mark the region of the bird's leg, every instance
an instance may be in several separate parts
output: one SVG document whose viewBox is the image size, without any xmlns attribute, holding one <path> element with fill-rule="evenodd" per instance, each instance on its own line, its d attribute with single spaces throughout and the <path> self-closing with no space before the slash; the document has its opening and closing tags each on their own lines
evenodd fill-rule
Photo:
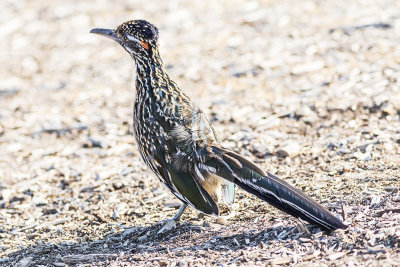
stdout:
<svg viewBox="0 0 400 267">
<path fill-rule="evenodd" d="M 179 209 L 176 214 L 172 217 L 172 220 L 179 221 L 182 215 L 186 209 L 187 208 L 187 204 L 183 203 L 179 208 Z"/>
<path fill-rule="evenodd" d="M 187 204 L 183 203 L 180 207 L 176 214 L 170 219 L 167 219 L 163 221 L 164 225 L 158 232 L 158 234 L 162 234 L 175 228 L 176 226 L 176 222 L 179 221 L 187 206 Z"/>
</svg>

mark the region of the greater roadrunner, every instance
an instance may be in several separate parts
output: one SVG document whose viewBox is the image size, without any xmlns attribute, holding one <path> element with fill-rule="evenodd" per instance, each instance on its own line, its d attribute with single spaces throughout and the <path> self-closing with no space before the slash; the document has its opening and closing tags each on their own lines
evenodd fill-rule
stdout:
<svg viewBox="0 0 400 267">
<path fill-rule="evenodd" d="M 158 30 L 155 26 L 144 20 L 133 20 L 123 23 L 114 30 L 108 29 L 92 29 L 91 33 L 99 34 L 118 42 L 131 56 L 136 64 L 136 100 L 134 105 L 133 122 L 135 136 L 140 153 L 145 162 L 170 191 L 184 203 L 172 219 L 178 220 L 188 205 L 204 213 L 212 215 L 219 215 L 219 208 L 217 204 L 223 202 L 232 203 L 234 199 L 234 186 L 236 185 L 283 211 L 289 214 L 315 224 L 328 231 L 347 227 L 342 221 L 312 199 L 286 182 L 263 170 L 247 159 L 233 151 L 223 147 L 218 143 L 214 130 L 206 116 L 189 98 L 166 73 L 158 48 Z"/>
</svg>

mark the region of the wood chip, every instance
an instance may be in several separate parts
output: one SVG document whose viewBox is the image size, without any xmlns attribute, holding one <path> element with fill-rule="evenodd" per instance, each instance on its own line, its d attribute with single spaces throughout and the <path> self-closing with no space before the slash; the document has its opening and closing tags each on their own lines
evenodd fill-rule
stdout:
<svg viewBox="0 0 400 267">
<path fill-rule="evenodd" d="M 61 259 L 64 263 L 69 264 L 77 264 L 85 262 L 94 262 L 106 260 L 106 259 L 111 260 L 115 259 L 119 256 L 116 254 L 76 254 L 74 255 L 67 255 L 62 257 Z"/>
</svg>

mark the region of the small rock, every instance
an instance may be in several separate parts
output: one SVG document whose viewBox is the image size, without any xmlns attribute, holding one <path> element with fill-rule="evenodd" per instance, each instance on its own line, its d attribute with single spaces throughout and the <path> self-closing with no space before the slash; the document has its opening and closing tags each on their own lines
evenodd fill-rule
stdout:
<svg viewBox="0 0 400 267">
<path fill-rule="evenodd" d="M 285 230 L 281 232 L 277 237 L 279 240 L 283 239 L 288 236 L 290 232 L 289 232 Z"/>
<path fill-rule="evenodd" d="M 374 195 L 371 200 L 370 205 L 371 207 L 375 206 L 380 203 L 381 199 L 382 198 L 378 195 Z"/>
<path fill-rule="evenodd" d="M 206 221 L 204 221 L 202 225 L 203 227 L 207 228 L 211 227 L 209 223 Z"/>
<path fill-rule="evenodd" d="M 50 209 L 44 209 L 43 211 L 43 215 L 47 215 L 56 214 L 58 213 L 58 210 L 54 208 Z"/>
<path fill-rule="evenodd" d="M 136 171 L 136 169 L 132 167 L 127 167 L 125 168 L 121 171 L 121 175 L 124 176 L 125 176 Z"/>
<path fill-rule="evenodd" d="M 326 64 L 322 61 L 321 61 L 315 60 L 317 61 L 314 61 L 298 65 L 294 66 L 291 71 L 292 74 L 297 75 L 310 72 L 316 71 L 322 69 L 325 65 Z"/>
<path fill-rule="evenodd" d="M 35 234 L 31 234 L 27 235 L 27 239 L 30 240 L 32 240 L 41 235 L 37 233 L 33 233 Z"/>
<path fill-rule="evenodd" d="M 346 146 L 341 146 L 343 147 L 340 147 L 337 151 L 338 154 L 347 154 L 351 152 Z"/>
<path fill-rule="evenodd" d="M 339 253 L 335 253 L 328 256 L 328 259 L 332 261 L 342 258 L 344 256 L 344 252 L 337 252 Z"/>
<path fill-rule="evenodd" d="M 139 242 L 143 242 L 147 240 L 148 236 L 147 237 L 147 233 L 144 235 L 139 237 L 138 240 Z"/>
<path fill-rule="evenodd" d="M 263 237 L 264 239 L 268 239 L 269 237 L 269 233 L 267 232 L 265 233 L 264 233 Z"/>
<path fill-rule="evenodd" d="M 119 190 L 124 188 L 126 186 L 122 183 L 120 182 L 116 182 L 112 184 L 112 185 L 115 190 Z"/>
<path fill-rule="evenodd" d="M 323 232 L 321 231 L 319 232 L 318 232 L 314 234 L 314 238 L 317 239 L 321 238 L 323 236 Z"/>
<path fill-rule="evenodd" d="M 136 228 L 130 228 L 126 230 L 122 233 L 122 239 L 124 239 L 128 236 L 138 231 L 137 230 Z"/>
<path fill-rule="evenodd" d="M 21 70 L 20 75 L 24 77 L 31 77 L 39 71 L 40 67 L 39 63 L 35 58 L 31 57 L 24 57 L 22 61 L 20 62 L 21 64 Z"/>
<path fill-rule="evenodd" d="M 277 150 L 279 151 L 275 151 L 277 152 L 275 153 L 277 157 L 281 158 L 285 158 L 289 156 L 288 152 L 287 152 L 284 150 Z"/>
<path fill-rule="evenodd" d="M 101 141 L 93 139 L 94 138 L 89 137 L 87 141 L 81 146 L 84 148 L 103 148 L 103 146 L 101 142 Z"/>
<path fill-rule="evenodd" d="M 33 257 L 27 257 L 22 259 L 14 266 L 19 267 L 27 267 L 32 266 L 33 261 Z"/>
<path fill-rule="evenodd" d="M 250 151 L 253 155 L 259 158 L 264 158 L 271 154 L 270 150 L 264 145 L 257 143 L 255 144 L 253 144 Z"/>
<path fill-rule="evenodd" d="M 310 243 L 311 241 L 312 240 L 308 238 L 304 238 L 302 237 L 298 239 L 300 240 L 299 241 L 302 243 Z"/>
<path fill-rule="evenodd" d="M 158 260 L 159 267 L 160 266 L 168 266 L 168 260 L 165 259 L 162 259 Z"/>
<path fill-rule="evenodd" d="M 363 153 L 359 152 L 355 152 L 357 153 L 354 153 L 354 155 L 358 160 L 363 161 L 368 161 L 372 160 L 372 157 L 370 152 Z"/>
<path fill-rule="evenodd" d="M 292 257 L 286 257 L 284 258 L 280 258 L 271 260 L 269 263 L 273 265 L 286 265 L 292 263 L 293 259 Z"/>
</svg>

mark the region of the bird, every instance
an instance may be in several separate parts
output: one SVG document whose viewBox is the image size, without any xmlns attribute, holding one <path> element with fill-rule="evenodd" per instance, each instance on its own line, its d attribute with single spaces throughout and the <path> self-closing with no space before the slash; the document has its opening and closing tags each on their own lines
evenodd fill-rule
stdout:
<svg viewBox="0 0 400 267">
<path fill-rule="evenodd" d="M 178 221 L 188 205 L 189 206 L 207 215 L 219 216 L 222 203 L 231 204 L 235 201 L 235 186 L 239 187 L 286 213 L 315 225 L 326 231 L 331 231 L 348 228 L 340 219 L 310 197 L 283 180 L 264 170 L 248 159 L 229 148 L 223 147 L 218 141 L 214 130 L 209 120 L 205 114 L 178 86 L 166 72 L 159 50 L 159 32 L 158 28 L 146 20 L 139 19 L 125 22 L 114 29 L 94 28 L 89 32 L 107 37 L 119 43 L 134 60 L 136 68 L 136 96 L 133 112 L 133 131 L 140 155 L 146 164 L 166 187 L 183 203 L 171 220 Z"/>
</svg>

